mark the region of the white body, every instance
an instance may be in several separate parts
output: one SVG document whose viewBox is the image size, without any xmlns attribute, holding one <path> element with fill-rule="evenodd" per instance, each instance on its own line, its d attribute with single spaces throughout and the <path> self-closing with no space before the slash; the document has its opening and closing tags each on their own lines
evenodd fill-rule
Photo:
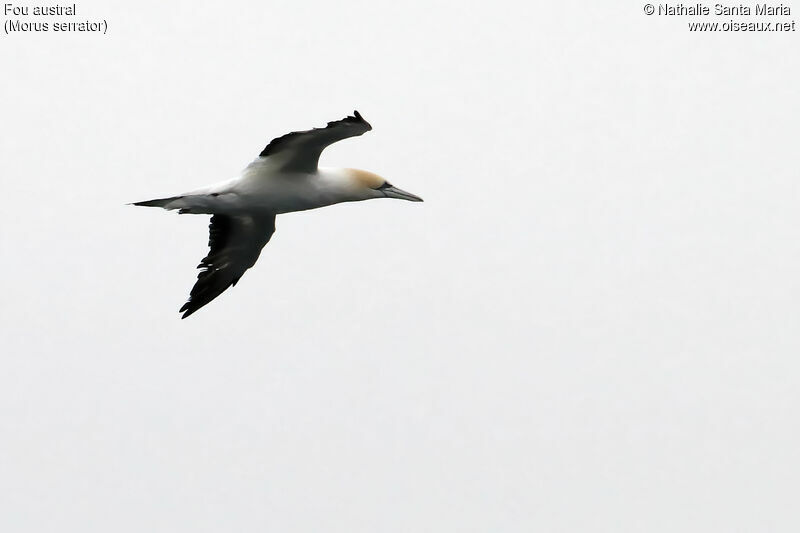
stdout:
<svg viewBox="0 0 800 533">
<path fill-rule="evenodd" d="M 384 197 L 388 195 L 364 185 L 374 184 L 379 186 L 383 179 L 376 175 L 363 170 L 321 167 L 311 173 L 288 173 L 279 169 L 275 163 L 266 158 L 258 158 L 246 167 L 239 178 L 216 184 L 180 195 L 163 206 L 167 209 L 181 209 L 185 212 L 203 214 L 251 215 L 262 213 L 280 214 L 317 208 L 342 202 L 363 200 Z"/>
</svg>

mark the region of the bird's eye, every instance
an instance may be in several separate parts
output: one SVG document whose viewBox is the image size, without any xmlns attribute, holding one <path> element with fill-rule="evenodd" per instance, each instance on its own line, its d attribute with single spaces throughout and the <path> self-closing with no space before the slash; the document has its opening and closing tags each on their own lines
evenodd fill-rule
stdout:
<svg viewBox="0 0 800 533">
<path fill-rule="evenodd" d="M 392 187 L 392 185 L 387 181 L 380 186 L 375 190 L 383 190 Z"/>
</svg>

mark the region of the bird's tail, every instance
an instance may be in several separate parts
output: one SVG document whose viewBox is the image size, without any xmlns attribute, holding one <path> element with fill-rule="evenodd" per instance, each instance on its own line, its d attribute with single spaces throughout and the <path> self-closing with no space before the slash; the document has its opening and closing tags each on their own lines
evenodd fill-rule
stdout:
<svg viewBox="0 0 800 533">
<path fill-rule="evenodd" d="M 182 196 L 173 196 L 175 197 L 162 198 L 145 201 L 138 202 L 134 202 L 130 205 L 149 207 L 160 207 L 166 209 L 173 209 L 181 207 L 177 206 L 174 207 L 169 205 L 183 198 Z"/>
<path fill-rule="evenodd" d="M 203 206 L 198 205 L 197 196 L 187 195 L 176 196 L 132 203 L 129 205 L 149 207 L 159 207 L 168 210 L 173 210 L 178 209 L 180 213 L 201 213 L 205 211 L 199 208 Z"/>
</svg>

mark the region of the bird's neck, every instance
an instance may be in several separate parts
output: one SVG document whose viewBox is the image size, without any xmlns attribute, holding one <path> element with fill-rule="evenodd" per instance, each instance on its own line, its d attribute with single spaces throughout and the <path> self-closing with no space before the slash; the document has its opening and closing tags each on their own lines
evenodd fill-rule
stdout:
<svg viewBox="0 0 800 533">
<path fill-rule="evenodd" d="M 366 171 L 347 168 L 340 168 L 320 167 L 318 170 L 317 179 L 321 187 L 329 191 L 339 198 L 338 202 L 357 201 L 372 198 L 371 189 L 364 184 L 372 180 L 374 175 Z"/>
</svg>

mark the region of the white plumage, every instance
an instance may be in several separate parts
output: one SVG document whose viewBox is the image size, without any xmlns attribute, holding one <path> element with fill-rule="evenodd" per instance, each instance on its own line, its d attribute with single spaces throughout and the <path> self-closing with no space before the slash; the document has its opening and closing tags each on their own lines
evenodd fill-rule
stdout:
<svg viewBox="0 0 800 533">
<path fill-rule="evenodd" d="M 159 207 L 184 213 L 213 215 L 210 223 L 209 252 L 198 267 L 202 269 L 187 301 L 180 310 L 186 318 L 237 282 L 247 269 L 253 266 L 275 229 L 276 214 L 312 209 L 338 203 L 378 198 L 394 198 L 422 202 L 419 197 L 395 187 L 374 173 L 357 169 L 317 167 L 320 154 L 329 144 L 370 131 L 371 127 L 356 110 L 353 116 L 327 124 L 325 128 L 290 133 L 271 141 L 253 162 L 246 167 L 239 178 L 172 197 L 133 203 L 139 206 Z"/>
</svg>

